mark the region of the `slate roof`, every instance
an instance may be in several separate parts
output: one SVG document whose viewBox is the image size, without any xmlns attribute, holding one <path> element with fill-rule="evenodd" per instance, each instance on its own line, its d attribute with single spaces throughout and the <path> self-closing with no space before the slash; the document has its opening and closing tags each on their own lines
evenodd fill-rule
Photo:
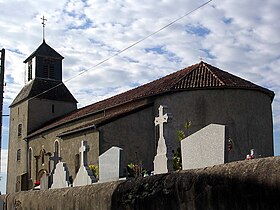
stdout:
<svg viewBox="0 0 280 210">
<path fill-rule="evenodd" d="M 229 88 L 246 89 L 260 91 L 270 96 L 271 100 L 273 100 L 274 92 L 231 74 L 201 61 L 200 63 L 193 65 L 171 74 L 136 88 L 112 97 L 77 110 L 45 126 L 31 134 L 31 136 L 35 135 L 65 123 L 90 115 L 99 111 L 109 109 L 113 107 L 120 106 L 118 113 L 122 113 L 122 108 L 126 103 L 130 103 L 132 107 L 129 109 L 133 111 L 133 105 L 135 102 L 135 107 L 138 108 L 138 101 L 144 99 L 154 96 L 170 92 L 184 90 L 207 89 L 224 89 Z M 102 119 L 99 119 L 98 123 L 102 123 Z M 105 116 L 103 119 L 109 120 Z M 123 112 L 127 111 L 124 107 Z"/>
<path fill-rule="evenodd" d="M 37 56 L 48 57 L 60 59 L 61 59 L 65 58 L 62 56 L 46 43 L 44 39 L 42 43 L 25 61 L 23 62 L 26 63 L 34 57 Z"/>
<path fill-rule="evenodd" d="M 35 78 L 35 79 L 23 87 L 23 88 L 20 92 L 16 97 L 10 106 L 11 107 L 21 102 L 31 98 L 34 97 L 42 99 L 46 99 L 60 101 L 75 103 L 77 103 L 76 99 L 73 96 L 64 84 L 60 81 L 43 79 L 39 78 Z"/>
</svg>

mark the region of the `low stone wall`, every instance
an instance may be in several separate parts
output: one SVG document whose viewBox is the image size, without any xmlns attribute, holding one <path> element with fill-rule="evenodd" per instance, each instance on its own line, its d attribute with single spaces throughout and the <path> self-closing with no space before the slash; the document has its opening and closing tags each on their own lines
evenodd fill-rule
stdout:
<svg viewBox="0 0 280 210">
<path fill-rule="evenodd" d="M 77 210 L 108 209 L 116 210 L 143 209 L 158 209 L 162 210 L 179 209 L 201 210 L 232 209 L 240 210 L 244 209 L 249 210 L 266 209 L 273 210 L 280 209 L 280 157 L 272 157 L 246 161 L 242 161 L 219 165 L 207 168 L 184 171 L 122 181 L 97 184 L 87 186 L 52 190 L 22 192 L 0 196 L 0 200 L 5 202 L 4 209 L 52 210 L 53 209 L 60 210 L 73 209 Z"/>
<path fill-rule="evenodd" d="M 120 182 L 109 182 L 107 183 L 97 184 L 80 187 L 72 187 L 60 189 L 39 190 L 35 190 L 2 195 L 0 199 L 4 198 L 6 206 L 4 206 L 4 209 L 11 210 L 15 209 L 18 210 L 69 210 L 73 209 L 77 210 L 104 209 L 111 209 L 111 198 L 113 193 Z"/>
</svg>

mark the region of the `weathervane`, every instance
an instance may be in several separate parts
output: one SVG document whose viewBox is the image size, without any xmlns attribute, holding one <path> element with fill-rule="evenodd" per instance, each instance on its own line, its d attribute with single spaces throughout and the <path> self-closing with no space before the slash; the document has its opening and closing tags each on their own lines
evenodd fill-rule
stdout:
<svg viewBox="0 0 280 210">
<path fill-rule="evenodd" d="M 45 25 L 47 24 L 44 22 L 48 20 L 44 18 L 44 16 L 41 18 L 43 22 L 42 21 L 43 29 L 43 41 L 45 41 Z"/>
</svg>

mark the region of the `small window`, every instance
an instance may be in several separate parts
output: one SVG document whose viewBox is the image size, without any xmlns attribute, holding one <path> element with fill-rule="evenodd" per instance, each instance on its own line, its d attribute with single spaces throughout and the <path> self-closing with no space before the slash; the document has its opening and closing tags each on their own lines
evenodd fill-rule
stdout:
<svg viewBox="0 0 280 210">
<path fill-rule="evenodd" d="M 30 147 L 28 151 L 28 178 L 31 179 L 32 177 L 31 173 L 32 175 L 32 157 L 33 151 L 32 153 L 32 148 Z"/>
<path fill-rule="evenodd" d="M 56 112 L 55 111 L 55 106 L 56 105 L 52 104 L 52 113 Z"/>
<path fill-rule="evenodd" d="M 19 124 L 18 127 L 18 136 L 21 136 L 22 134 L 22 124 Z"/>
<path fill-rule="evenodd" d="M 28 62 L 28 81 L 32 80 L 32 60 L 31 60 L 29 61 Z"/>
<path fill-rule="evenodd" d="M 21 159 L 21 149 L 18 149 L 17 152 L 17 161 L 20 161 Z"/>
</svg>

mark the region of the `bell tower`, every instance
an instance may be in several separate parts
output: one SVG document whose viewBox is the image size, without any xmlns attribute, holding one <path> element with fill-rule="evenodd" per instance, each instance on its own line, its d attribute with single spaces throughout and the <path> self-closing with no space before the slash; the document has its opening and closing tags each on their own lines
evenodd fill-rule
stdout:
<svg viewBox="0 0 280 210">
<path fill-rule="evenodd" d="M 9 142 L 7 189 L 7 193 L 31 189 L 33 185 L 33 182 L 28 174 L 28 168 L 27 163 L 29 147 L 29 143 L 26 141 L 26 137 L 34 131 L 38 129 L 48 122 L 64 115 L 77 109 L 77 101 L 62 81 L 62 63 L 63 57 L 51 47 L 48 45 L 43 36 L 43 41 L 39 47 L 29 56 L 24 61 L 26 68 L 26 72 L 25 79 L 27 82 L 13 101 L 10 107 L 10 119 Z M 44 26 L 43 28 L 43 35 L 44 33 Z"/>
<path fill-rule="evenodd" d="M 27 82 L 31 81 L 36 78 L 46 79 L 51 80 L 58 81 L 62 82 L 62 61 L 64 58 L 52 48 L 43 40 L 42 44 L 27 58 L 24 62 L 26 66 L 26 78 Z"/>
</svg>

